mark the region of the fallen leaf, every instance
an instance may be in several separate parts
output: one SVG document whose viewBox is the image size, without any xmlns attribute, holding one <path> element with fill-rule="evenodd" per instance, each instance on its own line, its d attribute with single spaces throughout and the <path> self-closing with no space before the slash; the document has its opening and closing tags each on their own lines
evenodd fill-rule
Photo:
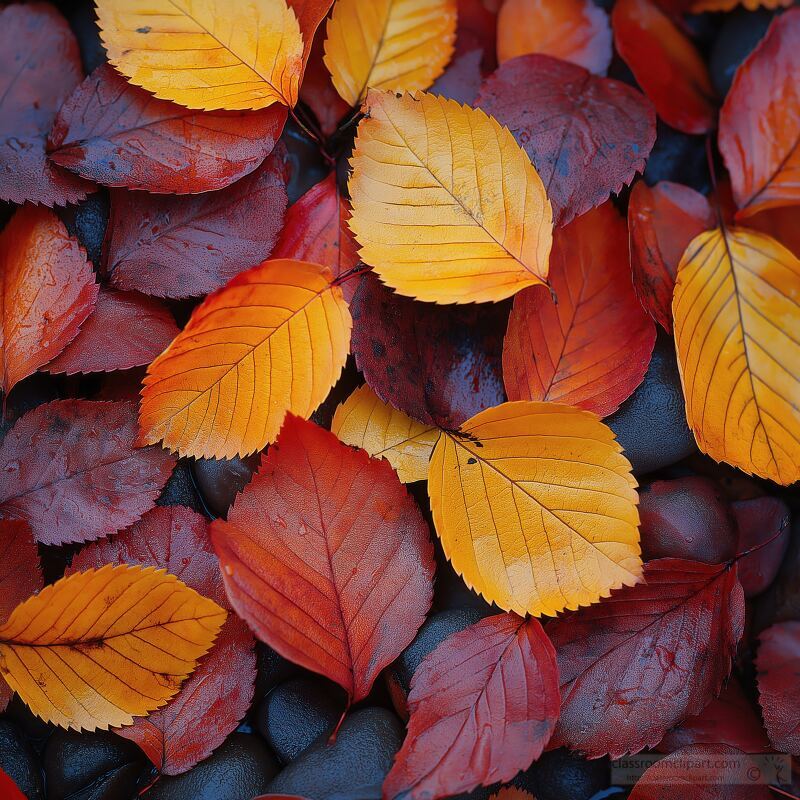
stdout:
<svg viewBox="0 0 800 800">
<path fill-rule="evenodd" d="M 718 694 L 731 669 L 731 661 L 744 627 L 744 596 L 734 567 L 668 558 L 645 563 L 642 584 L 620 589 L 602 602 L 550 623 L 546 630 L 556 648 L 561 685 L 561 716 L 551 742 L 552 747 L 567 746 L 594 759 L 608 754 L 612 759 L 656 745 L 668 730 L 688 716 L 698 714 Z"/>
<path fill-rule="evenodd" d="M 739 578 L 748 600 L 766 590 L 774 580 L 782 563 L 789 545 L 791 514 L 790 509 L 783 500 L 775 497 L 759 497 L 731 503 L 731 509 L 735 517 L 739 533 L 737 552 L 741 554 L 753 550 L 746 555 L 740 556 L 738 563 Z"/>
<path fill-rule="evenodd" d="M 640 92 L 620 82 L 595 76 L 581 67 L 544 55 L 524 55 L 507 62 L 485 80 L 475 104 L 508 128 L 530 157 L 539 173 L 552 206 L 555 225 L 560 226 L 606 201 L 611 193 L 618 193 L 643 167 L 656 138 L 655 114 L 650 103 Z"/>
<path fill-rule="evenodd" d="M 17 785 L 4 770 L 0 768 L 0 794 L 7 800 L 27 800 L 26 796 L 21 791 Z"/>
<path fill-rule="evenodd" d="M 327 23 L 324 47 L 324 62 L 331 75 L 333 84 L 342 99 L 351 106 L 358 106 L 367 95 L 368 88 L 395 92 L 427 89 L 443 71 L 453 54 L 456 31 L 456 0 L 376 0 L 366 5 L 360 0 L 338 0 Z"/>
<path fill-rule="evenodd" d="M 797 208 L 793 206 L 783 206 L 768 209 L 748 218 L 746 222 L 747 227 L 761 232 L 775 239 L 790 250 L 800 259 L 800 228 L 797 224 Z"/>
<path fill-rule="evenodd" d="M 269 256 L 280 232 L 287 203 L 285 150 L 281 147 L 253 173 L 224 190 L 188 197 L 155 196 L 150 194 L 117 190 L 111 191 L 111 210 L 104 248 L 106 267 L 111 284 L 122 289 L 130 289 L 161 297 L 178 298 L 202 295 L 219 288 L 244 270 L 251 268 Z"/>
<path fill-rule="evenodd" d="M 686 418 L 700 449 L 718 461 L 724 461 L 744 471 L 788 485 L 800 478 L 800 410 L 793 401 L 800 376 L 800 343 L 793 333 L 800 329 L 800 261 L 772 238 L 750 230 L 734 228 L 703 233 L 691 242 L 679 266 L 673 302 L 676 348 L 686 404 Z"/>
<path fill-rule="evenodd" d="M 414 674 L 408 699 L 410 716 L 406 738 L 383 785 L 383 798 L 406 798 L 412 800 L 450 796 L 511 779 L 540 756 L 554 728 L 559 712 L 558 675 L 554 649 L 538 621 L 511 614 L 500 614 L 486 618 L 450 636 L 422 661 Z"/>
<path fill-rule="evenodd" d="M 493 0 L 486 2 L 482 0 L 457 0 L 457 19 L 455 53 L 456 57 L 477 49 L 482 50 L 482 57 L 481 66 L 483 71 L 490 72 L 497 67 L 496 46 L 496 36 L 498 3 Z"/>
<path fill-rule="evenodd" d="M 62 106 L 49 137 L 48 148 L 50 160 L 86 178 L 110 187 L 124 187 L 158 193 L 195 193 L 223 189 L 256 169 L 271 152 L 283 129 L 287 114 L 285 107 L 275 106 L 256 112 L 192 111 L 165 100 L 160 100 L 124 79 L 105 62 L 83 81 Z"/>
<path fill-rule="evenodd" d="M 506 129 L 482 112 L 427 93 L 396 95 L 372 90 L 366 99 L 366 118 L 359 123 L 349 185 L 353 205 L 350 226 L 361 248 L 358 254 L 385 282 L 403 294 L 430 302 L 455 303 L 496 301 L 511 296 L 522 288 L 546 281 L 551 240 L 551 210 L 542 182 L 528 158 Z"/>
<path fill-rule="evenodd" d="M 296 104 L 304 60 L 304 44 L 297 18 L 284 0 L 95 0 L 101 39 L 111 63 L 134 84 L 147 90 L 159 98 L 172 101 L 189 108 L 203 109 L 256 110 L 278 102 L 290 107 Z"/>
<path fill-rule="evenodd" d="M 512 786 L 501 787 L 501 788 L 491 796 L 489 800 L 536 800 L 528 791 Z"/>
<path fill-rule="evenodd" d="M 312 110 L 323 134 L 328 137 L 332 136 L 336 131 L 340 123 L 351 110 L 349 104 L 342 100 L 334 87 L 329 73 L 323 61 L 323 40 L 318 36 L 314 41 L 309 58 L 303 81 L 300 88 L 300 100 Z"/>
<path fill-rule="evenodd" d="M 308 418 L 327 396 L 346 362 L 352 321 L 339 287 L 331 284 L 332 276 L 327 268 L 299 261 L 274 259 L 240 274 L 196 308 L 183 331 L 147 370 L 140 407 L 140 440 L 147 445 L 163 440 L 165 446 L 186 456 L 223 458 L 253 453 L 275 439 L 287 411 Z"/>
<path fill-rule="evenodd" d="M 634 293 L 628 259 L 628 239 L 625 221 L 611 203 L 607 202 L 556 231 L 550 262 L 550 284 L 557 298 L 556 303 L 545 287 L 531 287 L 515 296 L 503 347 L 503 374 L 508 399 L 552 401 L 583 408 L 604 417 L 614 412 L 642 381 L 648 368 L 656 337 L 655 327 Z"/>
<path fill-rule="evenodd" d="M 482 52 L 479 48 L 455 57 L 443 74 L 430 86 L 430 93 L 454 100 L 459 103 L 471 106 L 477 96 L 482 81 L 481 62 Z"/>
<path fill-rule="evenodd" d="M 771 627 L 760 634 L 760 641 L 756 662 L 758 673 L 759 700 L 766 728 L 770 741 L 777 751 L 797 756 L 800 752 L 800 622 L 782 622 Z"/>
<path fill-rule="evenodd" d="M 177 692 L 183 680 L 194 670 L 198 659 L 210 649 L 226 616 L 225 611 L 169 574 L 148 567 L 107 565 L 99 570 L 93 569 L 61 579 L 19 605 L 0 629 L 0 673 L 31 710 L 44 721 L 79 731 L 131 724 L 134 718 L 160 707 Z"/>
<path fill-rule="evenodd" d="M 790 7 L 794 2 L 794 0 L 696 0 L 691 5 L 691 9 L 693 13 L 699 13 L 707 11 L 729 11 L 733 9 L 738 5 L 750 11 L 754 11 L 760 8 L 775 9 L 785 7 Z"/>
<path fill-rule="evenodd" d="M 0 365 L 2 369 L 0 388 L 6 397 L 16 384 L 56 357 L 76 335 L 94 307 L 98 292 L 91 266 L 82 247 L 53 212 L 45 208 L 27 205 L 17 211 L 0 234 L 0 273 L 3 277 L 0 287 Z"/>
<path fill-rule="evenodd" d="M 316 36 L 317 30 L 322 22 L 327 17 L 334 0 L 287 0 L 287 4 L 297 19 L 303 42 L 303 53 L 302 60 L 304 67 L 308 63 Z"/>
<path fill-rule="evenodd" d="M 6 477 L 0 489 L 0 514 L 27 520 L 38 542 L 53 545 L 92 540 L 115 532 L 132 524 L 154 505 L 174 466 L 174 459 L 159 448 L 135 449 L 133 445 L 136 434 L 135 405 L 128 402 L 97 402 L 85 400 L 57 400 L 37 407 L 23 416 L 8 433 L 0 445 L 0 473 Z"/>
<path fill-rule="evenodd" d="M 333 434 L 290 414 L 250 483 L 236 499 L 225 520 L 215 520 L 211 526 L 213 544 L 221 561 L 226 591 L 234 609 L 245 620 L 258 637 L 281 655 L 342 685 L 353 703 L 366 697 L 379 673 L 411 643 L 431 606 L 434 565 L 433 550 L 423 517 L 387 462 L 370 459 L 364 451 L 341 444 Z"/>
<path fill-rule="evenodd" d="M 615 588 L 636 583 L 641 577 L 636 485 L 629 465 L 609 428 L 592 413 L 554 403 L 514 402 L 483 411 L 462 425 L 459 432 L 443 431 L 430 461 L 428 489 L 435 526 L 447 558 L 468 586 L 503 609 L 522 614 L 548 615 L 596 602 Z"/>
</svg>

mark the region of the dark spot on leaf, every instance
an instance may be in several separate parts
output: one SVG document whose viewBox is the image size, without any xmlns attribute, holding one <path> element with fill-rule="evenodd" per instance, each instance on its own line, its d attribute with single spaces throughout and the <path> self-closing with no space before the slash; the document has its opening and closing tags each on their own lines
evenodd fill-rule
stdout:
<svg viewBox="0 0 800 800">
<path fill-rule="evenodd" d="M 139 28 L 138 29 L 137 27 L 136 32 L 140 33 L 145 34 L 149 33 L 151 31 L 151 27 L 149 26 L 144 26 Z"/>
<path fill-rule="evenodd" d="M 473 457 L 469 457 L 467 461 L 468 464 L 473 464 L 477 463 L 477 459 Z"/>
</svg>

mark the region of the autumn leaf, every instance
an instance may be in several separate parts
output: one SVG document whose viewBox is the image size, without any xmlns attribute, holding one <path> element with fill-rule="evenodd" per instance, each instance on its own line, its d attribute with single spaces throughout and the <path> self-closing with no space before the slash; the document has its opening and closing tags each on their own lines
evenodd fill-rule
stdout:
<svg viewBox="0 0 800 800">
<path fill-rule="evenodd" d="M 45 208 L 26 205 L 17 211 L 0 234 L 0 273 L 4 277 L 0 284 L 0 365 L 2 369 L 0 388 L 5 396 L 19 382 L 56 357 L 76 335 L 95 305 L 98 289 L 84 250 L 54 213 Z"/>
<path fill-rule="evenodd" d="M 289 414 L 275 445 L 270 448 L 255 476 L 233 504 L 226 521 L 219 519 L 212 523 L 212 540 L 221 562 L 226 589 L 232 605 L 258 637 L 281 655 L 342 685 L 353 703 L 366 697 L 379 673 L 411 643 L 431 606 L 434 563 L 427 527 L 416 505 L 387 462 L 370 459 L 364 451 L 341 444 L 331 433 Z"/>
<path fill-rule="evenodd" d="M 41 405 L 24 415 L 7 434 L 0 446 L 0 473 L 5 477 L 0 489 L 0 515 L 27 520 L 38 542 L 51 545 L 95 539 L 115 532 L 133 523 L 154 505 L 174 466 L 174 459 L 159 448 L 135 449 L 133 445 L 136 433 L 135 405 L 127 402 L 99 402 L 83 400 L 60 400 Z"/>
<path fill-rule="evenodd" d="M 555 232 L 549 280 L 557 299 L 557 303 L 544 287 L 531 287 L 515 296 L 503 348 L 503 374 L 509 400 L 547 400 L 580 407 L 602 416 L 612 414 L 641 382 L 647 369 L 655 342 L 655 327 L 634 294 L 628 260 L 628 239 L 625 221 L 609 201 Z"/>
<path fill-rule="evenodd" d="M 641 171 L 656 139 L 655 114 L 651 105 L 641 93 L 620 82 L 595 76 L 578 66 L 544 55 L 524 55 L 507 62 L 485 80 L 475 104 L 508 128 L 530 157 L 540 175 L 552 206 L 555 225 L 560 226 L 606 201 L 611 193 L 617 193 Z"/>
<path fill-rule="evenodd" d="M 420 423 L 381 401 L 368 386 L 364 385 L 356 390 L 336 409 L 330 429 L 343 443 L 364 449 L 372 457 L 386 459 L 404 483 L 427 479 L 428 465 L 433 448 L 439 436 L 439 431 L 437 427 Z"/>
<path fill-rule="evenodd" d="M 427 93 L 396 95 L 372 90 L 365 103 L 366 117 L 359 125 L 349 186 L 352 200 L 351 228 L 361 248 L 358 254 L 385 282 L 403 294 L 430 302 L 455 303 L 496 301 L 511 296 L 522 288 L 546 281 L 551 240 L 551 209 L 537 171 L 507 131 L 481 111 Z"/>
<path fill-rule="evenodd" d="M 636 485 L 629 465 L 609 428 L 592 413 L 554 403 L 514 402 L 483 411 L 462 425 L 459 432 L 443 431 L 430 461 L 428 489 L 435 526 L 448 559 L 467 585 L 501 608 L 521 614 L 549 615 L 595 602 L 615 588 L 636 583 L 641 575 Z"/>
<path fill-rule="evenodd" d="M 772 745 L 778 752 L 796 755 L 800 754 L 800 678 L 800 622 L 781 622 L 761 633 L 756 663 L 758 675 L 759 700 L 766 728 Z"/>
<path fill-rule="evenodd" d="M 791 513 L 787 504 L 779 498 L 766 496 L 731 502 L 731 507 L 738 531 L 737 551 L 743 554 L 738 561 L 738 573 L 746 598 L 750 599 L 764 591 L 772 584 L 784 559 L 790 541 L 791 525 Z"/>
<path fill-rule="evenodd" d="M 327 23 L 324 47 L 324 62 L 330 72 L 333 84 L 342 99 L 351 106 L 358 106 L 366 96 L 368 88 L 397 92 L 427 89 L 442 72 L 452 56 L 456 31 L 456 0 L 379 0 L 366 4 L 359 0 L 337 0 L 332 14 Z"/>
<path fill-rule="evenodd" d="M 686 404 L 686 417 L 701 450 L 718 461 L 725 461 L 745 471 L 787 485 L 800 478 L 800 412 L 793 400 L 800 375 L 800 343 L 792 333 L 800 328 L 800 261 L 773 239 L 753 231 L 737 228 L 705 232 L 691 242 L 679 266 L 673 302 L 676 348 Z"/>
<path fill-rule="evenodd" d="M 205 299 L 195 310 L 185 328 L 147 370 L 140 408 L 140 440 L 147 445 L 159 442 L 183 455 L 224 458 L 256 452 L 276 437 L 287 410 L 307 418 L 325 398 L 341 372 L 348 354 L 351 318 L 339 287 L 332 285 L 330 271 L 318 265 L 289 260 L 267 261 L 241 274 Z"/>
<path fill-rule="evenodd" d="M 3 769 L 0 769 L 0 792 L 6 800 L 27 800 L 26 796 L 21 791 L 17 785 Z"/>
<path fill-rule="evenodd" d="M 512 786 L 505 786 L 507 787 L 502 787 L 489 798 L 489 800 L 536 800 L 528 791 Z"/>
<path fill-rule="evenodd" d="M 178 691 L 181 683 L 194 669 L 199 658 L 209 650 L 226 616 L 225 611 L 169 574 L 149 568 L 107 565 L 99 570 L 93 569 L 61 579 L 19 605 L 0 629 L 0 673 L 31 710 L 44 721 L 79 731 L 131 724 L 135 715 L 142 715 L 161 706 Z"/>
<path fill-rule="evenodd" d="M 422 661 L 413 677 L 408 701 L 410 716 L 407 736 L 383 785 L 383 797 L 415 799 L 445 797 L 510 779 L 540 756 L 554 728 L 559 712 L 558 676 L 554 650 L 539 622 L 509 614 L 500 614 L 482 620 L 449 637 Z"/>
<path fill-rule="evenodd" d="M 793 9 L 775 18 L 766 35 L 738 69 L 720 114 L 718 143 L 731 177 L 735 201 L 739 209 L 738 217 L 749 217 L 764 209 L 800 203 L 800 191 L 797 176 L 800 166 L 800 94 L 798 90 L 800 75 L 800 10 Z"/>
<path fill-rule="evenodd" d="M 739 5 L 750 11 L 754 11 L 760 8 L 775 9 L 785 7 L 789 7 L 793 4 L 794 0 L 695 0 L 691 9 L 694 13 L 700 13 L 706 11 L 729 11 Z"/>
<path fill-rule="evenodd" d="M 642 583 L 613 592 L 608 599 L 548 624 L 547 632 L 557 651 L 562 701 L 561 716 L 551 742 L 553 747 L 567 746 L 594 759 L 606 755 L 616 758 L 656 745 L 669 729 L 690 715 L 697 714 L 716 696 L 730 672 L 732 656 L 744 629 L 744 595 L 736 576 L 735 567 L 668 558 L 645 563 Z"/>
<path fill-rule="evenodd" d="M 300 100 L 314 113 L 321 131 L 325 136 L 330 137 L 335 134 L 340 123 L 351 111 L 351 107 L 339 95 L 333 85 L 330 74 L 323 61 L 324 55 L 324 44 L 322 38 L 316 36 L 312 46 L 303 80 L 300 89 Z"/>
</svg>

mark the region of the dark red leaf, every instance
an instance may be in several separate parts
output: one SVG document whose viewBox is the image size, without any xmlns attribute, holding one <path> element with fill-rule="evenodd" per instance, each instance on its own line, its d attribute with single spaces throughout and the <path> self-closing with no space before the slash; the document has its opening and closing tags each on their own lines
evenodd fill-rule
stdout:
<svg viewBox="0 0 800 800">
<path fill-rule="evenodd" d="M 531 158 L 543 181 L 553 207 L 555 225 L 563 225 L 601 203 L 632 180 L 637 171 L 642 171 L 656 137 L 655 114 L 651 105 L 641 93 L 618 81 L 596 76 L 581 67 L 545 55 L 524 55 L 506 62 L 483 83 L 475 104 L 507 126 Z"/>
<path fill-rule="evenodd" d="M 514 614 L 504 613 L 484 619 L 450 636 L 423 660 L 413 676 L 408 700 L 410 716 L 407 736 L 383 785 L 385 799 L 419 800 L 449 796 L 501 781 L 508 781 L 540 756 L 554 729 L 559 711 L 558 675 L 554 649 L 537 619 L 524 619 Z"/>
<path fill-rule="evenodd" d="M 0 769 L 0 795 L 6 800 L 27 800 L 26 796 L 21 791 L 17 785 L 3 769 Z"/>
<path fill-rule="evenodd" d="M 134 290 L 161 297 L 180 298 L 202 295 L 221 287 L 237 274 L 261 262 L 269 256 L 282 225 L 287 202 L 284 148 L 278 149 L 253 173 L 224 190 L 190 197 L 156 196 L 119 190 L 112 190 L 111 214 L 104 247 L 106 268 L 111 283 L 118 288 Z"/>
<path fill-rule="evenodd" d="M 498 405 L 505 400 L 501 368 L 502 345 L 508 314 L 508 304 L 456 305 L 443 306 L 418 302 L 394 293 L 373 275 L 366 275 L 360 281 L 351 305 L 353 320 L 351 351 L 368 384 L 381 399 L 419 421 L 453 429 L 481 410 Z"/>
<path fill-rule="evenodd" d="M 497 66 L 496 47 L 496 32 L 497 8 L 500 4 L 495 2 L 492 8 L 487 0 L 457 0 L 457 29 L 456 34 L 455 57 L 479 48 L 482 52 L 482 67 L 487 72 L 493 70 Z"/>
<path fill-rule="evenodd" d="M 760 634 L 760 642 L 756 663 L 758 674 L 759 700 L 767 732 L 772 745 L 780 752 L 800 756 L 800 621 L 777 623 Z"/>
<path fill-rule="evenodd" d="M 168 452 L 157 447 L 133 448 L 138 430 L 135 404 L 126 402 L 96 402 L 84 400 L 58 400 L 39 406 L 22 417 L 8 433 L 0 446 L 0 514 L 27 520 L 37 541 L 46 544 L 87 541 L 111 534 L 132 524 L 151 508 L 170 475 L 175 462 Z"/>
<path fill-rule="evenodd" d="M 547 631 L 557 650 L 562 696 L 561 716 L 550 745 L 566 746 L 595 758 L 608 754 L 613 758 L 656 745 L 668 730 L 688 716 L 698 714 L 716 696 L 730 672 L 732 657 L 744 627 L 744 597 L 734 567 L 667 558 L 644 564 L 644 583 L 612 592 L 610 598 L 549 623 Z"/>
<path fill-rule="evenodd" d="M 253 638 L 245 623 L 234 614 L 229 614 L 213 647 L 182 686 L 178 694 L 163 707 L 142 718 L 137 718 L 132 726 L 118 729 L 116 733 L 137 743 L 160 772 L 169 775 L 181 774 L 211 754 L 237 726 L 248 710 L 253 696 L 256 667 Z M 138 564 L 163 568 L 203 595 L 228 608 L 218 561 L 211 545 L 207 520 L 190 509 L 180 506 L 154 508 L 132 527 L 110 539 L 104 539 L 90 544 L 77 554 L 68 573 L 99 567 L 108 563 Z"/>
<path fill-rule="evenodd" d="M 193 111 L 164 100 L 157 99 L 141 88 L 129 83 L 108 64 L 102 64 L 81 84 L 62 106 L 49 137 L 48 150 L 52 161 L 88 179 L 111 187 L 125 187 L 159 193 L 195 193 L 221 189 L 252 172 L 272 150 L 283 128 L 288 112 L 280 103 L 255 112 Z"/>
<path fill-rule="evenodd" d="M 354 703 L 367 695 L 380 671 L 393 661 L 414 638 L 431 605 L 434 561 L 428 530 L 417 506 L 386 461 L 369 458 L 363 450 L 344 445 L 331 433 L 289 413 L 275 445 L 271 446 L 255 476 L 235 501 L 225 521 L 218 519 L 212 523 L 212 541 L 222 564 L 225 587 L 233 607 L 261 640 L 290 660 L 342 684 Z"/>
<path fill-rule="evenodd" d="M 482 50 L 476 49 L 459 55 L 455 57 L 445 71 L 434 83 L 430 88 L 428 92 L 458 101 L 463 104 L 472 105 L 476 98 L 482 81 L 481 62 Z"/>
<path fill-rule="evenodd" d="M 740 558 L 738 564 L 739 579 L 748 598 L 755 596 L 766 590 L 775 578 L 788 548 L 790 535 L 790 510 L 782 500 L 772 497 L 760 497 L 752 499 L 734 502 L 731 506 L 738 526 L 739 535 L 737 551 L 741 553 L 758 547 L 754 552 Z"/>
<path fill-rule="evenodd" d="M 76 202 L 84 198 L 94 187 L 80 178 L 48 163 L 45 151 L 46 138 L 56 114 L 64 101 L 83 77 L 77 42 L 66 20 L 48 3 L 8 4 L 0 13 L 0 199 L 20 204 L 29 201 L 50 206 Z"/>
<path fill-rule="evenodd" d="M 335 133 L 340 122 L 351 110 L 349 104 L 342 99 L 334 87 L 328 70 L 323 61 L 324 50 L 323 45 L 324 37 L 316 37 L 309 57 L 303 81 L 300 90 L 300 99 L 314 112 L 323 134 L 329 137 Z"/>
</svg>

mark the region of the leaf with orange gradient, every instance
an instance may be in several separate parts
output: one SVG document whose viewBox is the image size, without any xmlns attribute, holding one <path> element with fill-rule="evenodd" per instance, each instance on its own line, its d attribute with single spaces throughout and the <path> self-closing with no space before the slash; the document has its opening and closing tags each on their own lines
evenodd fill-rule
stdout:
<svg viewBox="0 0 800 800">
<path fill-rule="evenodd" d="M 439 436 L 439 428 L 419 422 L 381 401 L 367 384 L 355 390 L 337 409 L 332 420 L 331 431 L 344 443 L 364 449 L 370 456 L 387 459 L 404 483 L 427 479 L 429 459 Z"/>
<path fill-rule="evenodd" d="M 324 48 L 324 62 L 330 72 L 333 84 L 342 99 L 354 107 L 365 98 L 368 88 L 397 92 L 427 89 L 443 71 L 453 54 L 456 31 L 457 0 L 372 0 L 366 3 L 361 0 L 337 0 L 327 24 Z"/>
<path fill-rule="evenodd" d="M 140 408 L 140 440 L 148 445 L 163 440 L 165 446 L 183 455 L 223 458 L 253 453 L 274 440 L 288 410 L 307 419 L 325 398 L 339 376 L 347 358 L 352 320 L 340 288 L 331 284 L 331 273 L 327 268 L 305 262 L 283 259 L 267 261 L 235 277 L 223 288 L 209 295 L 195 310 L 185 328 L 147 370 Z"/>
<path fill-rule="evenodd" d="M 628 239 L 625 221 L 610 201 L 556 230 L 551 258 L 550 281 L 557 298 L 556 303 L 545 287 L 530 287 L 517 295 L 510 315 L 503 350 L 503 375 L 508 399 L 553 401 L 575 406 L 606 416 L 614 412 L 642 381 L 649 364 L 656 337 L 655 326 L 634 294 L 628 258 Z"/>
<path fill-rule="evenodd" d="M 774 207 L 800 204 L 800 8 L 795 8 L 775 18 L 766 35 L 738 69 L 720 114 L 718 143 L 730 176 L 739 219 Z"/>
<path fill-rule="evenodd" d="M 676 350 L 686 404 L 686 416 L 700 449 L 716 460 L 727 462 L 742 470 L 787 485 L 800 479 L 800 409 L 797 402 L 797 389 L 800 378 L 800 260 L 778 242 L 763 234 L 742 228 L 704 232 L 690 243 L 679 266 L 673 302 Z"/>
<path fill-rule="evenodd" d="M 80 731 L 131 724 L 134 716 L 141 716 L 165 704 L 178 690 L 182 681 L 193 671 L 199 658 L 210 649 L 226 617 L 225 611 L 164 571 L 127 565 L 108 565 L 99 570 L 89 570 L 61 579 L 19 605 L 0 629 L 0 673 L 31 710 L 44 721 Z"/>
<path fill-rule="evenodd" d="M 502 787 L 489 798 L 489 800 L 535 800 L 535 798 L 527 791 L 511 785 Z"/>
<path fill-rule="evenodd" d="M 304 44 L 297 18 L 284 0 L 96 0 L 100 36 L 113 66 L 133 83 L 160 98 L 194 109 L 260 109 L 278 102 L 291 107 L 296 104 L 304 61 Z"/>
<path fill-rule="evenodd" d="M 434 450 L 429 469 L 428 489 L 435 526 L 448 559 L 467 585 L 501 608 L 521 614 L 548 615 L 594 603 L 617 587 L 637 584 L 641 575 L 636 484 L 629 464 L 610 429 L 592 413 L 557 403 L 522 401 L 505 403 L 475 415 L 456 432 L 443 431 Z"/>
<path fill-rule="evenodd" d="M 500 8 L 497 23 L 497 51 L 500 64 L 519 55 L 531 53 L 541 53 L 574 63 L 596 74 L 605 74 L 612 60 L 612 34 L 607 14 L 591 0 L 506 0 Z"/>
<path fill-rule="evenodd" d="M 353 205 L 350 227 L 361 247 L 358 255 L 389 285 L 402 294 L 430 302 L 453 303 L 499 301 L 522 289 L 546 281 L 552 236 L 552 210 L 542 182 L 534 166 L 508 130 L 482 111 L 424 92 L 400 95 L 372 90 L 365 103 L 366 116 L 358 126 L 349 187 Z"/>
</svg>

